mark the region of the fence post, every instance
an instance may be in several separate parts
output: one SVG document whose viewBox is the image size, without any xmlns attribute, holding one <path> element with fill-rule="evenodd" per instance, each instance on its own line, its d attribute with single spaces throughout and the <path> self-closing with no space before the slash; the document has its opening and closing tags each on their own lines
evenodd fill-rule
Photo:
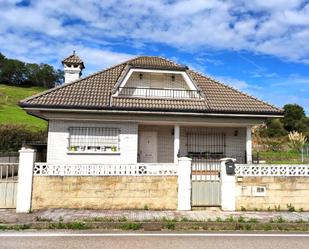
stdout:
<svg viewBox="0 0 309 249">
<path fill-rule="evenodd" d="M 192 158 L 182 157 L 177 161 L 179 162 L 178 169 L 178 210 L 191 210 L 191 164 Z"/>
<path fill-rule="evenodd" d="M 251 126 L 248 126 L 246 129 L 246 163 L 252 163 L 252 133 Z"/>
<path fill-rule="evenodd" d="M 236 209 L 236 188 L 235 175 L 227 175 L 226 172 L 226 164 L 225 166 L 226 161 L 231 160 L 235 163 L 236 159 L 228 158 L 224 158 L 220 160 L 221 162 L 220 172 L 221 192 L 221 207 L 223 211 L 235 211 Z"/>
<path fill-rule="evenodd" d="M 31 206 L 31 200 L 32 184 L 33 170 L 33 166 L 35 161 L 36 151 L 32 149 L 23 148 L 18 152 L 20 153 L 19 160 L 18 184 L 17 190 L 16 211 L 18 213 L 26 213 L 30 212 Z"/>
</svg>

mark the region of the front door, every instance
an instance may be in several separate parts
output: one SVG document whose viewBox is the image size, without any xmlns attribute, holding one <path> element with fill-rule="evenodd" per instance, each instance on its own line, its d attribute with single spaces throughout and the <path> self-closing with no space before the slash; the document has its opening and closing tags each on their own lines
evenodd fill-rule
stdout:
<svg viewBox="0 0 309 249">
<path fill-rule="evenodd" d="M 147 163 L 157 163 L 157 132 L 147 131 L 141 131 L 139 135 L 139 148 L 140 162 Z"/>
</svg>

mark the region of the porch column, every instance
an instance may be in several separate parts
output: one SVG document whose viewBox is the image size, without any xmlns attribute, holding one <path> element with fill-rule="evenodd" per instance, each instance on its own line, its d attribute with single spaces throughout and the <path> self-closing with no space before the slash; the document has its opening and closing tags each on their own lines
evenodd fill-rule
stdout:
<svg viewBox="0 0 309 249">
<path fill-rule="evenodd" d="M 246 129 L 246 162 L 248 163 L 252 163 L 252 135 L 251 126 L 248 126 Z"/>
<path fill-rule="evenodd" d="M 180 127 L 179 125 L 175 125 L 174 128 L 174 163 L 178 163 L 178 157 L 180 146 Z"/>
<path fill-rule="evenodd" d="M 32 149 L 30 149 L 22 148 L 19 152 L 20 155 L 19 158 L 18 183 L 17 188 L 16 213 L 29 213 L 31 208 L 31 203 L 32 185 L 33 171 L 33 167 L 35 160 L 36 151 Z"/>
</svg>

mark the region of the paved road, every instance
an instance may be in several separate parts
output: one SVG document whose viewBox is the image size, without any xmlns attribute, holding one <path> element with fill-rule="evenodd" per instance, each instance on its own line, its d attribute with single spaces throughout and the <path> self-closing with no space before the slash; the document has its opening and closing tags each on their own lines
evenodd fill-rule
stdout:
<svg viewBox="0 0 309 249">
<path fill-rule="evenodd" d="M 163 233 L 156 234 L 152 233 L 148 234 L 126 234 L 122 233 L 116 234 L 112 234 L 104 233 L 100 234 L 87 232 L 88 234 L 77 233 L 71 234 L 69 232 L 61 233 L 36 233 L 26 232 L 24 233 L 0 233 L 0 248 L 3 249 L 32 249 L 36 248 L 45 249 L 45 248 L 52 249 L 56 248 L 67 249 L 84 249 L 102 249 L 100 248 L 125 249 L 130 248 L 137 249 L 141 248 L 145 249 L 149 248 L 172 249 L 185 249 L 192 248 L 197 249 L 202 248 L 213 249 L 211 248 L 226 249 L 254 249 L 258 248 L 269 249 L 309 249 L 309 234 L 229 234 L 225 233 L 217 234 L 161 234 Z"/>
</svg>

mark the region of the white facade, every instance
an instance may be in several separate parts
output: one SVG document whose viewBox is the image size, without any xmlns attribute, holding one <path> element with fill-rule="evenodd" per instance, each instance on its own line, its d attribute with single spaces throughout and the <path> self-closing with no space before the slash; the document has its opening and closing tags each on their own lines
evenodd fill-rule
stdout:
<svg viewBox="0 0 309 249">
<path fill-rule="evenodd" d="M 90 122 L 49 120 L 48 142 L 47 149 L 47 163 L 89 164 L 120 163 L 137 163 L 138 126 L 136 123 L 124 122 L 125 123 L 117 122 Z M 107 153 L 95 152 L 91 153 L 83 152 L 73 152 L 69 151 L 69 127 L 106 127 L 119 128 L 120 132 L 119 137 L 120 141 L 119 145 L 120 149 L 119 153 Z"/>
<path fill-rule="evenodd" d="M 177 163 L 175 159 L 178 153 L 181 156 L 187 156 L 188 152 L 187 145 L 187 133 L 207 133 L 211 134 L 216 133 L 221 133 L 225 135 L 225 155 L 231 157 L 239 156 L 244 160 L 246 153 L 246 128 L 238 128 L 228 127 L 224 128 L 196 127 L 192 127 L 165 125 L 140 125 L 134 122 L 93 122 L 70 121 L 50 120 L 49 125 L 47 156 L 47 163 L 86 163 L 84 164 L 98 163 L 102 164 L 107 163 L 137 163 L 139 159 L 137 155 L 140 155 L 142 146 L 139 137 L 144 132 L 151 132 L 155 133 L 157 137 L 156 141 L 156 163 Z M 104 127 L 119 128 L 120 132 L 119 137 L 119 143 L 120 151 L 114 153 L 69 151 L 69 128 L 73 127 Z"/>
</svg>

